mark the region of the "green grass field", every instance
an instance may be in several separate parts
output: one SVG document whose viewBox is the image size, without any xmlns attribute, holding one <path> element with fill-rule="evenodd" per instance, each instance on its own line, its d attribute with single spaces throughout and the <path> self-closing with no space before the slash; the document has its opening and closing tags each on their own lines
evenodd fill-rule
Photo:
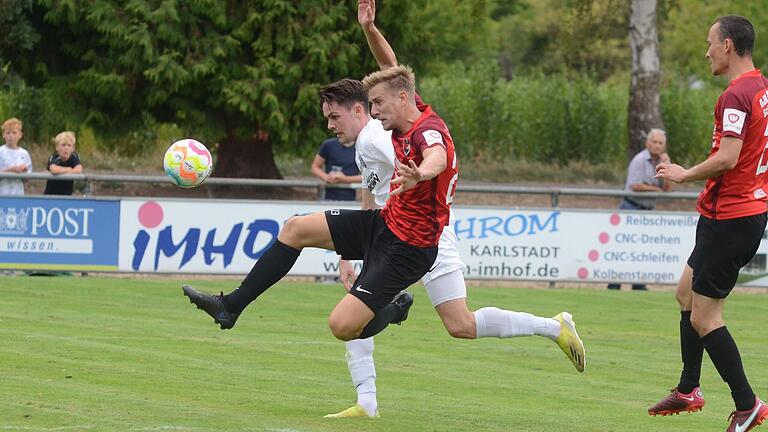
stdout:
<svg viewBox="0 0 768 432">
<path fill-rule="evenodd" d="M 0 277 L 0 430 L 41 431 L 507 431 L 724 431 L 732 405 L 728 390 L 705 355 L 702 384 L 708 404 L 702 413 L 663 418 L 649 418 L 645 409 L 676 384 L 680 368 L 677 327 L 679 316 L 672 292 L 614 292 L 586 289 L 557 289 L 471 288 L 470 307 L 491 305 L 548 316 L 567 309 L 573 313 L 588 353 L 587 372 L 579 375 L 554 344 L 542 338 L 455 340 L 446 335 L 421 286 L 414 288 L 416 303 L 406 324 L 391 327 L 377 337 L 376 353 L 381 420 L 325 420 L 321 416 L 351 406 L 355 397 L 346 368 L 343 343 L 336 341 L 327 329 L 326 316 L 343 291 L 337 285 L 282 283 L 271 289 L 242 315 L 235 329 L 223 332 L 183 297 L 177 280 L 52 277 Z M 740 346 L 748 375 L 757 394 L 768 398 L 768 351 L 765 344 L 765 318 L 768 314 L 768 297 L 763 294 L 734 294 L 728 303 L 726 319 Z M 194 286 L 207 291 L 230 290 L 235 281 L 195 281 Z"/>
</svg>

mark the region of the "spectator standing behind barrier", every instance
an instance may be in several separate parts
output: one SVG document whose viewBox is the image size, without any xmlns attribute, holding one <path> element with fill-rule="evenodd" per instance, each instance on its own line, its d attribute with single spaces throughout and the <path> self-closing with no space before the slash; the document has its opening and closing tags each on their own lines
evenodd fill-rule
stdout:
<svg viewBox="0 0 768 432">
<path fill-rule="evenodd" d="M 55 147 L 55 151 L 49 158 L 47 168 L 53 175 L 82 173 L 83 169 L 78 153 L 75 151 L 76 141 L 75 133 L 68 131 L 60 132 L 54 139 Z M 72 195 L 74 186 L 74 180 L 48 180 L 45 189 L 44 194 L 49 195 Z"/>
<path fill-rule="evenodd" d="M 342 144 L 338 138 L 331 138 L 324 141 L 321 145 L 312 163 L 311 169 L 312 174 L 329 184 L 352 183 L 361 183 L 361 177 L 355 161 L 355 155 L 354 140 L 348 145 Z M 356 191 L 352 189 L 330 188 L 326 188 L 325 191 L 324 199 L 338 201 L 354 201 L 356 198 Z"/>
<path fill-rule="evenodd" d="M 32 172 L 32 162 L 29 153 L 18 145 L 23 135 L 22 129 L 23 125 L 19 119 L 15 118 L 10 118 L 3 123 L 2 128 L 2 133 L 4 141 L 4 145 L 0 146 L 0 172 L 13 172 L 17 173 Z M 0 179 L 0 195 L 24 195 L 24 185 L 21 179 Z"/>
<path fill-rule="evenodd" d="M 646 141 L 646 148 L 633 157 L 629 164 L 625 188 L 625 192 L 665 192 L 670 190 L 672 182 L 656 178 L 656 166 L 660 163 L 669 163 L 670 159 L 666 152 L 666 135 L 664 130 L 658 129 L 650 129 Z M 619 209 L 630 210 L 653 210 L 656 205 L 656 198 L 624 197 Z M 647 290 L 646 284 L 632 284 L 632 290 Z M 608 289 L 619 290 L 621 284 L 615 283 L 608 284 Z"/>
</svg>

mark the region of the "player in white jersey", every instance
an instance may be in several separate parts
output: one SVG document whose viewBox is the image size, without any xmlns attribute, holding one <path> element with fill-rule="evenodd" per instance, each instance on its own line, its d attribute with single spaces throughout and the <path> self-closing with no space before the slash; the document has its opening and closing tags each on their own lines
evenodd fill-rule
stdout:
<svg viewBox="0 0 768 432">
<path fill-rule="evenodd" d="M 454 337 L 471 339 L 485 337 L 511 338 L 519 336 L 542 335 L 556 342 L 580 372 L 584 370 L 585 352 L 570 315 L 562 313 L 553 318 L 544 318 L 525 313 L 508 311 L 492 307 L 486 307 L 474 312 L 469 311 L 466 304 L 466 287 L 462 272 L 465 266 L 459 257 L 454 229 L 450 223 L 442 232 L 436 265 L 422 280 L 432 303 L 450 335 Z M 384 130 L 380 121 L 371 118 L 368 111 L 367 96 L 360 81 L 345 78 L 322 89 L 320 95 L 323 105 L 323 112 L 328 121 L 328 127 L 342 142 L 355 141 L 357 162 L 363 178 L 363 209 L 382 207 L 388 198 L 395 157 L 390 132 Z M 376 376 L 373 358 L 373 338 L 346 341 L 346 357 L 352 380 L 358 394 L 357 404 L 347 410 L 326 416 L 331 418 L 354 417 L 378 417 L 375 380 Z M 340 264 L 341 277 L 346 289 L 350 289 L 356 277 L 350 263 L 342 260 Z"/>
</svg>

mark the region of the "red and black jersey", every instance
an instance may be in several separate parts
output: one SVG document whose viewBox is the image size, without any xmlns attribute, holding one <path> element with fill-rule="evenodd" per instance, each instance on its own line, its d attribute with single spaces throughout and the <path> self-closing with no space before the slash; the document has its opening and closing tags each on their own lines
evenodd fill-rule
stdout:
<svg viewBox="0 0 768 432">
<path fill-rule="evenodd" d="M 709 158 L 720 151 L 722 137 L 733 137 L 743 141 L 737 164 L 734 168 L 715 178 L 708 179 L 698 201 L 697 209 L 704 216 L 711 219 L 722 220 L 750 216 L 765 212 L 768 195 L 763 188 L 767 180 L 768 160 L 768 81 L 758 69 L 745 73 L 734 79 L 718 100 L 715 109 L 712 147 Z"/>
<path fill-rule="evenodd" d="M 411 160 L 418 166 L 423 162 L 422 152 L 430 147 L 441 146 L 445 149 L 447 157 L 447 168 L 433 179 L 420 182 L 413 188 L 399 195 L 391 195 L 381 213 L 388 227 L 400 240 L 417 247 L 428 247 L 437 246 L 444 226 L 449 222 L 450 208 L 458 177 L 457 162 L 452 138 L 444 121 L 416 95 L 417 108 L 423 113 L 413 124 L 410 130 L 403 134 L 393 130 L 392 137 L 397 162 L 407 166 Z M 392 185 L 390 191 L 396 189 L 399 185 Z"/>
</svg>

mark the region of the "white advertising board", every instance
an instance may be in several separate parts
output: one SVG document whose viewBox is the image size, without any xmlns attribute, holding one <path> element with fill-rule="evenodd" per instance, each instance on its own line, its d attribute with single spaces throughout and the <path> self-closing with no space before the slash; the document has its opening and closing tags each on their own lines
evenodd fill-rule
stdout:
<svg viewBox="0 0 768 432">
<path fill-rule="evenodd" d="M 240 274 L 248 273 L 254 263 L 276 238 L 285 221 L 292 216 L 326 210 L 328 204 L 277 202 L 263 203 L 242 201 L 140 200 L 122 199 L 121 211 L 119 271 L 141 272 Z M 309 247 L 303 252 L 291 271 L 292 275 L 332 275 L 337 273 L 339 257 L 333 252 Z M 354 201 L 349 208 L 360 208 Z"/>
<path fill-rule="evenodd" d="M 698 213 L 590 211 L 546 209 L 532 210 L 455 207 L 455 227 L 461 257 L 467 265 L 465 274 L 468 279 L 641 283 L 675 284 L 693 247 Z M 123 199 L 121 205 L 119 271 L 143 272 L 245 274 L 275 237 L 290 216 L 326 210 L 329 203 L 160 200 Z M 289 274 L 327 276 L 337 275 L 338 258 L 335 253 L 317 249 L 306 249 Z M 751 267 L 748 285 L 768 286 L 763 264 Z M 765 259 L 766 246 L 762 245 L 757 255 Z M 354 202 L 347 208 L 357 208 Z"/>
</svg>

